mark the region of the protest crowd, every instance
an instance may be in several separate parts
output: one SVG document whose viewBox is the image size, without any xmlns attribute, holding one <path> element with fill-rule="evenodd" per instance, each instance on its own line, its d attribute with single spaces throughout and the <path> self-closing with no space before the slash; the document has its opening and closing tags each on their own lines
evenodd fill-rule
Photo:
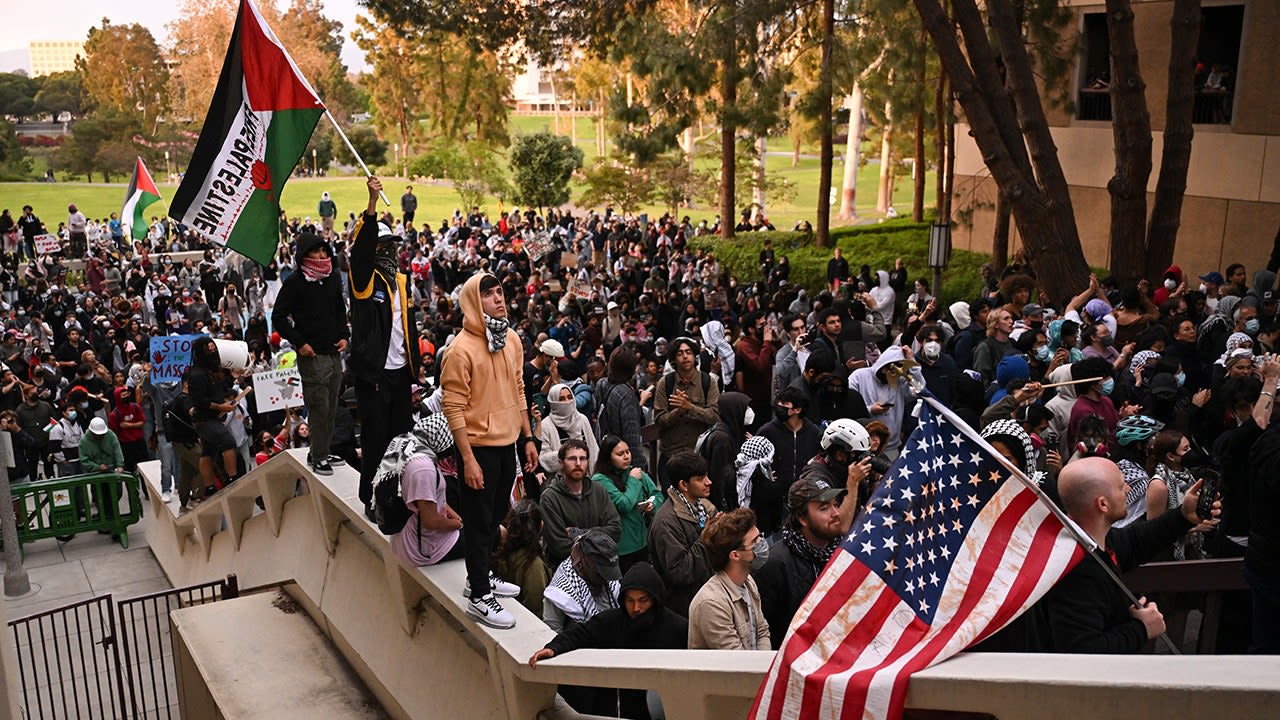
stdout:
<svg viewBox="0 0 1280 720">
<path fill-rule="evenodd" d="M 1219 652 L 1280 652 L 1280 429 L 1271 425 L 1280 370 L 1276 269 L 1169 267 L 1164 276 L 1132 285 L 1095 277 L 1073 297 L 1045 297 L 1028 264 L 984 268 L 982 294 L 944 308 L 917 267 L 871 268 L 835 249 L 821 293 L 792 286 L 785 252 L 765 246 L 754 277 L 733 277 L 712 253 L 689 248 L 690 239 L 719 232 L 718 224 L 666 216 L 649 223 L 611 213 L 514 210 L 492 217 L 475 207 L 444 219 L 415 217 L 418 199 L 407 189 L 392 211 L 377 202 L 378 179 L 370 179 L 368 208 L 337 208 L 326 192 L 314 219 L 281 217 L 279 253 L 266 267 L 200 239 L 192 230 L 162 217 L 138 239 L 118 218 L 88 219 L 76 209 L 0 216 L 4 326 L 0 349 L 0 426 L 14 441 L 14 482 L 161 462 L 164 499 L 183 511 L 285 449 L 307 448 L 308 465 L 320 476 L 342 463 L 360 471 L 360 498 L 406 564 L 426 565 L 461 559 L 467 566 L 468 615 L 496 629 L 516 621 L 499 597 L 521 604 L 558 633 L 529 664 L 584 648 L 777 650 L 805 597 L 899 457 L 910 453 L 922 390 L 949 408 L 1049 495 L 1099 546 L 1100 561 L 1123 572 L 1147 561 L 1242 557 L 1251 591 L 1230 596 L 1219 635 Z M 1185 597 L 1158 598 L 1135 608 L 1091 562 L 1083 562 L 1019 620 L 987 643 L 993 651 L 1137 653 L 1188 610 Z M 561 695 L 580 712 L 649 718 L 644 691 L 561 687 Z M 294 367 L 301 380 L 303 407 L 263 412 L 247 394 L 253 374 Z M 155 376 L 153 342 L 189 336 L 190 367 L 172 376 Z M 247 342 L 246 368 L 226 370 L 217 340 Z M 739 232 L 766 227 L 743 219 Z"/>
</svg>

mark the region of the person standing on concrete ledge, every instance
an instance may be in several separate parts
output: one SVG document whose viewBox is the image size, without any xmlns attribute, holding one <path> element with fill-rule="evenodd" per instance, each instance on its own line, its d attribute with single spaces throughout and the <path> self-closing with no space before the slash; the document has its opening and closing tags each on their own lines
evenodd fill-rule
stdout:
<svg viewBox="0 0 1280 720">
<path fill-rule="evenodd" d="M 332 251 L 322 237 L 303 231 L 298 235 L 297 246 L 300 268 L 283 282 L 272 313 L 272 327 L 297 350 L 297 362 L 310 431 L 309 468 L 318 475 L 332 475 L 330 449 L 342 378 L 341 353 L 346 350 L 349 334 L 345 320 L 346 307 L 343 300 L 341 282 L 333 270 Z"/>
<path fill-rule="evenodd" d="M 497 545 L 499 521 L 507 514 L 519 458 L 524 461 L 524 472 L 531 474 L 538 464 L 538 450 L 531 435 L 523 382 L 523 349 L 518 335 L 510 328 L 506 299 L 499 279 L 488 273 L 477 273 L 463 285 L 459 300 L 463 315 L 463 330 L 444 351 L 441 363 L 442 409 L 454 438 L 464 482 L 460 488 L 459 513 L 466 531 L 463 538 L 467 577 L 468 615 L 480 622 L 501 629 L 514 627 L 515 619 L 494 596 L 514 597 L 520 593 L 518 586 L 500 581 L 490 572 L 490 558 Z"/>
</svg>

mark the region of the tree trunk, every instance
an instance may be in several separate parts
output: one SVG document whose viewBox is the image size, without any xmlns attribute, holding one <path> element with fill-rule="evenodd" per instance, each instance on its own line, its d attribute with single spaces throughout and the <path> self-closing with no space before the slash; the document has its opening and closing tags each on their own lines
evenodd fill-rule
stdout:
<svg viewBox="0 0 1280 720">
<path fill-rule="evenodd" d="M 995 222 L 992 249 L 992 261 L 997 275 L 1004 270 L 1008 263 L 1009 252 L 1010 224 L 1012 208 L 1010 204 L 998 193 L 995 214 Z"/>
<path fill-rule="evenodd" d="M 880 157 L 879 179 L 876 210 L 880 213 L 886 213 L 892 202 L 891 170 L 892 138 L 893 131 L 892 114 L 892 105 L 886 101 L 885 110 L 885 124 L 882 130 L 882 143 Z"/>
<path fill-rule="evenodd" d="M 1057 301 L 1075 294 L 1088 283 L 1090 271 L 1083 254 L 1067 187 L 1035 85 L 1031 65 L 1019 40 L 1014 48 L 1003 42 L 1018 111 L 1017 117 L 1009 110 L 1009 93 L 1005 90 L 981 13 L 973 0 L 956 0 L 953 5 L 957 22 L 953 23 L 937 0 L 914 0 L 941 60 L 982 157 L 1002 194 L 1007 198 L 1024 245 L 1046 292 Z M 986 0 L 993 18 L 1001 15 L 1000 32 L 1009 32 L 1004 16 L 1013 17 L 1009 0 Z M 960 46 L 954 29 L 958 22 L 964 31 L 964 48 Z M 1015 22 L 1012 34 L 1021 37 Z M 1035 172 L 1031 171 L 1031 158 L 1035 158 Z"/>
<path fill-rule="evenodd" d="M 820 172 L 815 240 L 818 247 L 828 247 L 830 243 L 830 228 L 833 157 L 833 126 L 834 122 L 832 110 L 834 92 L 832 73 L 835 25 L 835 0 L 823 0 L 822 33 L 818 106 L 820 113 Z"/>
<path fill-rule="evenodd" d="M 726 239 L 734 237 L 736 220 L 735 194 L 736 184 L 736 130 L 737 70 L 735 21 L 731 19 L 725 36 L 721 72 L 721 105 L 720 116 L 721 148 L 721 177 L 720 196 L 721 236 Z M 737 12 L 735 3 L 731 3 L 727 10 L 731 15 Z"/>
<path fill-rule="evenodd" d="M 1195 66 L 1201 18 L 1201 0 L 1175 0 L 1173 10 L 1168 89 L 1162 160 L 1156 187 L 1148 230 L 1145 260 L 1145 278 L 1158 279 L 1173 260 L 1193 139 L 1192 113 L 1194 104 Z"/>
<path fill-rule="evenodd" d="M 860 161 L 860 149 L 862 130 L 862 110 L 863 96 L 860 86 L 855 83 L 853 90 L 846 103 L 850 113 L 842 182 L 841 204 L 838 217 L 845 220 L 852 220 L 857 218 L 856 203 L 856 191 L 857 177 Z"/>
<path fill-rule="evenodd" d="M 799 136 L 798 136 L 793 139 L 793 149 L 791 165 L 793 168 L 798 167 L 801 157 L 801 151 L 802 141 Z"/>
<path fill-rule="evenodd" d="M 685 153 L 688 167 L 691 172 L 696 170 L 695 166 L 696 144 L 696 138 L 693 126 L 691 126 L 686 128 L 683 134 L 683 149 Z"/>
<path fill-rule="evenodd" d="M 753 180 L 753 216 L 766 216 L 766 182 L 767 138 L 763 135 L 756 139 L 755 148 L 756 152 L 755 156 Z"/>
<path fill-rule="evenodd" d="M 915 133 L 915 158 L 913 170 L 913 197 L 912 216 L 913 222 L 923 222 L 924 216 L 924 200 L 926 184 L 926 170 L 927 164 L 924 159 L 925 147 L 924 113 L 923 106 L 916 112 Z"/>
<path fill-rule="evenodd" d="M 605 157 L 607 154 L 607 147 L 606 124 L 607 110 L 606 99 L 604 90 L 601 90 L 599 96 L 599 108 L 596 123 L 597 157 Z"/>
<path fill-rule="evenodd" d="M 945 223 L 949 220 L 943 212 L 944 208 L 944 195 L 946 191 L 946 176 L 944 169 L 947 157 L 947 132 L 951 125 L 948 104 L 946 73 L 942 71 L 939 75 L 935 97 L 935 132 L 937 172 L 935 186 L 935 208 L 937 215 L 937 222 Z"/>
<path fill-rule="evenodd" d="M 552 101 L 553 126 L 552 135 L 558 135 L 561 133 L 561 115 L 555 77 L 554 73 L 551 73 L 550 78 Z"/>
<path fill-rule="evenodd" d="M 576 96 L 571 100 L 571 104 L 569 114 L 569 119 L 571 126 L 571 144 L 576 148 L 578 140 L 577 125 L 577 107 Z"/>
<path fill-rule="evenodd" d="M 1126 283 L 1137 280 L 1145 268 L 1145 248 L 1147 209 L 1146 188 L 1152 168 L 1152 144 L 1150 118 L 1145 97 L 1145 84 L 1141 76 L 1130 0 L 1106 0 L 1112 71 L 1110 94 L 1112 99 L 1115 173 L 1108 185 L 1111 201 L 1110 242 L 1110 268 L 1112 275 Z"/>
</svg>

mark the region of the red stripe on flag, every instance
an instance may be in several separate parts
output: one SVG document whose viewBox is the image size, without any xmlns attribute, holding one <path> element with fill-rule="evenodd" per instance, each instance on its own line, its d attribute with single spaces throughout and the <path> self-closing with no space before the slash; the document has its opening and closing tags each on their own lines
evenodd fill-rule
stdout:
<svg viewBox="0 0 1280 720">
<path fill-rule="evenodd" d="M 1034 575 L 1028 572 L 1020 572 L 1011 586 L 1008 596 L 988 627 L 971 643 L 971 647 L 986 639 L 1003 627 L 1026 601 L 1040 581 L 1042 575 Z M 1063 527 L 1061 522 L 1051 514 L 1047 514 L 1037 529 L 1023 566 L 1046 568 Z M 1076 543 L 1073 554 L 1067 565 L 1068 570 L 1083 557 L 1083 549 Z"/>
<path fill-rule="evenodd" d="M 136 161 L 135 176 L 136 177 L 134 190 L 140 190 L 154 195 L 159 196 L 159 192 L 140 156 Z"/>
<path fill-rule="evenodd" d="M 772 684 L 773 692 L 767 717 L 776 718 L 781 716 L 782 705 L 785 701 L 791 665 L 797 658 L 811 647 L 813 641 L 831 619 L 846 606 L 844 601 L 858 588 L 870 573 L 870 569 L 860 562 L 854 561 L 842 574 L 805 620 L 785 639 L 783 647 L 776 657 L 777 677 L 771 680 L 766 676 L 765 684 Z M 838 550 L 837 555 L 846 551 Z M 758 695 L 763 693 L 764 685 Z"/>
<path fill-rule="evenodd" d="M 910 675 L 931 665 L 957 632 L 968 622 L 973 609 L 984 596 L 1006 552 L 1014 530 L 1023 517 L 1038 500 L 1032 492 L 1022 492 L 1011 500 L 989 532 L 957 610 L 921 650 L 895 673 L 889 708 L 902 708 Z M 1025 562 L 1020 564 L 1019 576 L 1023 575 L 1022 569 L 1036 569 Z"/>
<path fill-rule="evenodd" d="M 256 111 L 268 111 L 301 109 L 314 110 L 320 108 L 321 104 L 313 91 L 299 74 L 282 46 L 275 42 L 264 27 L 256 10 L 248 0 L 241 0 L 239 15 L 242 69 L 249 106 Z"/>
<path fill-rule="evenodd" d="M 844 698 L 841 704 L 841 719 L 864 717 L 871 681 L 878 670 L 891 665 L 909 653 L 923 639 L 928 636 L 931 627 L 913 614 L 913 621 L 900 638 L 891 652 L 874 667 L 865 669 L 851 675 L 847 683 Z"/>
<path fill-rule="evenodd" d="M 901 601 L 892 590 L 882 586 L 875 601 L 852 630 L 839 645 L 836 650 L 818 670 L 810 674 L 804 679 L 799 718 L 815 717 L 819 708 L 827 678 L 848 668 L 864 651 L 869 641 L 877 639 L 890 617 L 894 607 Z"/>
</svg>

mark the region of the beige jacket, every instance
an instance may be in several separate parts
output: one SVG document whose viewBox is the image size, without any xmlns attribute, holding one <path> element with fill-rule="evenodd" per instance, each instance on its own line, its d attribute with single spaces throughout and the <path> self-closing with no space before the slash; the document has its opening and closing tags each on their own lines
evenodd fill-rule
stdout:
<svg viewBox="0 0 1280 720">
<path fill-rule="evenodd" d="M 724 572 L 720 571 L 707 581 L 695 596 L 689 609 L 689 649 L 771 650 L 769 627 L 763 615 L 761 599 L 755 580 L 748 576 L 746 586 L 751 605 L 750 610 L 738 586 L 733 583 Z M 753 616 L 755 621 L 754 630 L 750 622 Z"/>
</svg>

